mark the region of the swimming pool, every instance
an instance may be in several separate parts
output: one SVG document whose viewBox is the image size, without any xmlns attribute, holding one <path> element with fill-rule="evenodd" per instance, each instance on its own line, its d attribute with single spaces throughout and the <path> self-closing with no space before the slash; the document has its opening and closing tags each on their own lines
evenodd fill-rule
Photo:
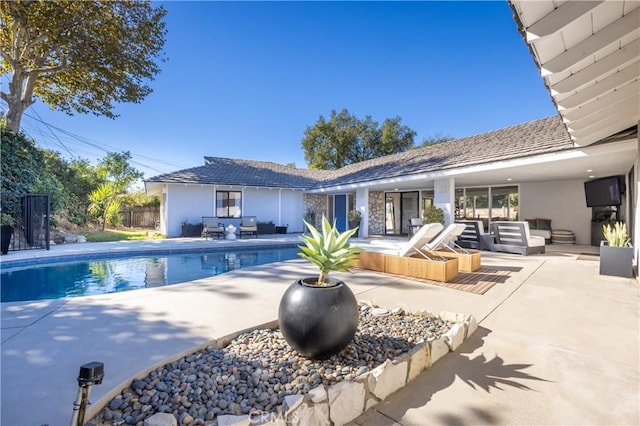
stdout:
<svg viewBox="0 0 640 426">
<path fill-rule="evenodd" d="M 300 249 L 294 246 L 287 247 L 256 249 L 252 248 L 229 251 L 206 251 L 171 254 L 149 254 L 124 257 L 92 258 L 70 261 L 59 261 L 26 266 L 3 267 L 0 276 L 0 302 L 11 302 L 62 298 L 111 293 L 176 284 L 213 276 L 232 270 L 296 258 Z"/>
</svg>

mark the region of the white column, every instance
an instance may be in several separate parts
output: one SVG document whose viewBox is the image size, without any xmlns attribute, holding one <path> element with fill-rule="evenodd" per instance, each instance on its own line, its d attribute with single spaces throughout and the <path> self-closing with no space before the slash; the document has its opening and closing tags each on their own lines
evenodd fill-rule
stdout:
<svg viewBox="0 0 640 426">
<path fill-rule="evenodd" d="M 640 269 L 639 264 L 640 254 L 639 250 L 640 244 L 640 210 L 638 207 L 638 200 L 640 196 L 640 139 L 639 137 L 637 143 L 638 144 L 634 166 L 634 182 L 629 182 L 629 188 L 632 184 L 635 189 L 633 192 L 633 200 L 629 195 L 629 191 L 627 191 L 627 205 L 631 207 L 627 217 L 631 217 L 632 213 L 634 216 L 634 226 L 633 239 L 635 266 L 636 280 L 640 282 L 639 269 Z M 640 126 L 640 120 L 637 125 Z"/>
<path fill-rule="evenodd" d="M 278 198 L 278 226 L 281 226 L 282 224 L 282 218 L 281 220 L 282 212 L 282 188 L 279 189 Z"/>
<path fill-rule="evenodd" d="M 448 177 L 434 180 L 434 205 L 444 211 L 445 225 L 446 226 L 454 222 L 454 218 L 455 180 L 453 177 Z"/>
<path fill-rule="evenodd" d="M 356 209 L 360 212 L 362 217 L 359 229 L 358 236 L 364 238 L 368 238 L 368 214 L 369 216 L 368 207 L 369 201 L 368 203 L 369 192 L 368 188 L 361 188 L 356 190 Z"/>
</svg>

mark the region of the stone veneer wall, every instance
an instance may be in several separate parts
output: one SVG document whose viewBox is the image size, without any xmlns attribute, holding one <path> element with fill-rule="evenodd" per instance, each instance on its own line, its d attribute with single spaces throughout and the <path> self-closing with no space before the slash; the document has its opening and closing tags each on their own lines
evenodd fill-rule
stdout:
<svg viewBox="0 0 640 426">
<path fill-rule="evenodd" d="M 369 214 L 368 233 L 371 235 L 381 235 L 385 233 L 385 228 L 384 223 L 385 217 L 384 191 L 369 191 L 368 210 Z"/>
<path fill-rule="evenodd" d="M 305 395 L 290 395 L 285 397 L 285 403 L 274 412 L 236 416 L 232 415 L 217 416 L 217 426 L 288 425 L 325 425 L 342 426 L 352 421 L 381 402 L 413 380 L 423 371 L 432 367 L 434 363 L 448 353 L 454 351 L 478 329 L 477 319 L 470 315 L 442 311 L 438 316 L 425 310 L 416 314 L 432 317 L 438 317 L 445 321 L 453 323 L 448 331 L 439 338 L 420 343 L 410 351 L 393 360 L 389 359 L 374 369 L 358 376 L 351 381 L 339 382 L 329 386 L 319 385 Z M 170 413 L 157 413 L 144 421 L 144 426 L 177 426 L 177 419 Z M 221 339 L 221 348 L 236 335 Z M 369 304 L 374 308 L 378 305 Z"/>
<path fill-rule="evenodd" d="M 327 195 L 309 194 L 304 193 L 303 198 L 303 211 L 305 215 L 307 211 L 313 211 L 316 215 L 316 224 L 311 224 L 316 227 L 320 226 L 321 222 L 322 214 L 326 215 L 327 209 Z"/>
</svg>

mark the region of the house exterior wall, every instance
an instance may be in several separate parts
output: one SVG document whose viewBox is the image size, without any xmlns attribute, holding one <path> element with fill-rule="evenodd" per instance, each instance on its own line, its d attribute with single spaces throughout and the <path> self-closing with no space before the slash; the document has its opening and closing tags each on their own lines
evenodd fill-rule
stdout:
<svg viewBox="0 0 640 426">
<path fill-rule="evenodd" d="M 573 231 L 576 237 L 576 244 L 590 245 L 591 221 L 592 214 L 591 209 L 587 207 L 584 192 L 584 180 L 564 180 L 560 181 L 520 183 L 519 220 L 538 218 L 551 219 L 552 229 L 565 229 Z"/>
<path fill-rule="evenodd" d="M 287 233 L 296 233 L 303 232 L 304 228 L 303 224 L 304 208 L 304 203 L 303 201 L 304 195 L 303 191 L 282 189 L 281 192 L 281 207 L 279 224 L 283 226 L 287 225 Z"/>
<path fill-rule="evenodd" d="M 303 212 L 311 211 L 315 213 L 316 219 L 316 224 L 311 224 L 316 227 L 320 226 L 320 222 L 323 214 L 326 215 L 328 206 L 327 205 L 327 195 L 321 194 L 304 194 L 303 199 Z"/>
<path fill-rule="evenodd" d="M 385 203 L 384 191 L 369 191 L 369 197 L 368 208 L 369 214 L 368 218 L 369 222 L 368 227 L 368 235 L 383 235 L 385 231 L 385 227 L 384 223 L 385 217 Z"/>
<path fill-rule="evenodd" d="M 187 221 L 192 224 L 202 223 L 202 216 L 215 216 L 214 188 L 214 187 L 189 185 L 169 185 L 167 189 L 166 233 L 167 237 L 179 237 L 181 233 L 181 226 L 183 221 Z"/>
<path fill-rule="evenodd" d="M 262 222 L 267 222 L 272 221 L 275 225 L 279 225 L 278 218 L 278 190 L 248 188 L 243 191 L 243 208 L 242 215 L 247 216 L 256 216 L 257 221 Z"/>
</svg>

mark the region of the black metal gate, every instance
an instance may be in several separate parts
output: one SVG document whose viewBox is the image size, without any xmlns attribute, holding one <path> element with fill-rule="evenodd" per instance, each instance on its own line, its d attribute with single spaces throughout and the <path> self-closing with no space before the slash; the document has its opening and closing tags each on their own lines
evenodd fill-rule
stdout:
<svg viewBox="0 0 640 426">
<path fill-rule="evenodd" d="M 9 246 L 9 250 L 50 249 L 50 198 L 49 194 L 27 194 L 19 197 L 20 203 L 20 213 L 15 217 L 16 223 L 13 228 L 13 235 Z"/>
</svg>

